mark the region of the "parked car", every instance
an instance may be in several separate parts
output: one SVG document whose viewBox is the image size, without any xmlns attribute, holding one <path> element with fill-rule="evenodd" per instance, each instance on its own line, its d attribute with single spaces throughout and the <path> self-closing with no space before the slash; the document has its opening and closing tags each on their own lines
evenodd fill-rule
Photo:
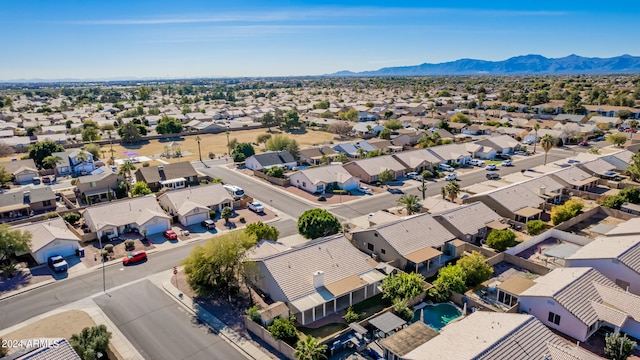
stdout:
<svg viewBox="0 0 640 360">
<path fill-rule="evenodd" d="M 453 172 L 454 170 L 455 169 L 451 166 L 446 164 L 440 164 L 439 167 L 440 170 L 444 171 Z"/>
<path fill-rule="evenodd" d="M 202 226 L 209 230 L 211 230 L 216 228 L 215 223 L 214 221 L 210 219 L 205 219 L 207 220 L 203 220 L 201 223 Z"/>
<path fill-rule="evenodd" d="M 497 153 L 496 158 L 505 160 L 506 159 L 511 159 L 511 156 L 510 155 L 501 153 L 502 154 L 498 154 Z"/>
<path fill-rule="evenodd" d="M 512 161 L 510 160 L 505 160 L 501 163 L 501 167 L 502 166 L 508 167 L 513 166 Z"/>
<path fill-rule="evenodd" d="M 163 234 L 166 238 L 170 240 L 174 240 L 178 239 L 178 235 L 171 229 L 170 229 L 163 231 Z"/>
<path fill-rule="evenodd" d="M 418 180 L 419 180 L 420 175 L 416 172 L 410 172 L 406 174 L 406 177 L 411 179 Z"/>
<path fill-rule="evenodd" d="M 370 188 L 361 186 L 361 187 L 358 188 L 358 191 L 362 192 L 362 193 L 371 195 L 372 194 L 372 190 Z"/>
<path fill-rule="evenodd" d="M 491 171 L 495 171 L 497 168 L 495 164 L 490 164 L 485 167 L 485 170 Z"/>
<path fill-rule="evenodd" d="M 637 130 L 630 128 L 629 128 L 625 130 L 625 132 L 630 133 L 637 133 Z"/>
<path fill-rule="evenodd" d="M 474 159 L 470 160 L 469 164 L 480 167 L 484 167 L 486 165 L 485 161 L 477 159 Z"/>
<path fill-rule="evenodd" d="M 584 140 L 580 142 L 579 145 L 582 146 L 589 146 L 589 144 L 587 140 Z"/>
<path fill-rule="evenodd" d="M 264 213 L 264 206 L 259 202 L 253 201 L 255 202 L 252 202 L 248 203 L 248 208 L 253 211 L 257 213 Z"/>
<path fill-rule="evenodd" d="M 57 273 L 62 272 L 66 272 L 68 269 L 68 264 L 61 255 L 53 255 L 48 258 L 48 262 L 49 266 L 53 271 Z"/>
<path fill-rule="evenodd" d="M 142 250 L 138 251 L 136 251 L 129 254 L 125 257 L 122 259 L 123 265 L 127 265 L 136 263 L 147 259 L 147 255 L 146 251 Z"/>
<path fill-rule="evenodd" d="M 499 179 L 500 177 L 498 173 L 491 171 L 493 172 L 490 172 L 486 173 L 486 177 L 488 180 Z"/>
<path fill-rule="evenodd" d="M 523 144 L 528 145 L 532 145 L 534 141 L 533 139 L 528 139 L 524 141 L 523 140 Z"/>
<path fill-rule="evenodd" d="M 457 175 L 454 171 L 453 173 L 447 174 L 444 179 L 447 181 L 457 180 Z"/>
<path fill-rule="evenodd" d="M 225 189 L 229 194 L 233 196 L 234 200 L 238 200 L 242 198 L 245 193 L 243 189 L 237 186 L 233 185 L 225 184 L 227 185 L 223 185 Z"/>
</svg>

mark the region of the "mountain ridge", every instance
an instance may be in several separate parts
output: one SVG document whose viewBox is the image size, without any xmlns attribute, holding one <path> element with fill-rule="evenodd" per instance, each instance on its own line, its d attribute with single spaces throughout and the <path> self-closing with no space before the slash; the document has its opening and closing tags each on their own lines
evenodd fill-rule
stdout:
<svg viewBox="0 0 640 360">
<path fill-rule="evenodd" d="M 387 67 L 376 70 L 357 72 L 345 70 L 331 74 L 327 76 L 416 76 L 439 75 L 564 75 L 593 74 L 640 73 L 640 57 L 627 54 L 609 58 L 591 57 L 584 57 L 574 54 L 559 58 L 550 58 L 537 54 L 530 54 L 512 57 L 508 59 L 499 61 L 492 61 L 466 58 L 440 63 L 423 63 L 419 65 L 415 65 L 392 67 Z"/>
</svg>

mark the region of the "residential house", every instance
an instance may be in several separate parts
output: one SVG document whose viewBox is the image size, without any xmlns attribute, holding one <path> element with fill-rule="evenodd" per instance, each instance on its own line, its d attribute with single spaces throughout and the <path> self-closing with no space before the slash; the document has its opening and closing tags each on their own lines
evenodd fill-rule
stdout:
<svg viewBox="0 0 640 360">
<path fill-rule="evenodd" d="M 3 143 L 17 150 L 24 149 L 26 149 L 32 142 L 31 138 L 27 136 L 12 136 L 14 137 L 9 137 L 0 139 L 0 143 Z"/>
<path fill-rule="evenodd" d="M 615 106 L 603 105 L 584 105 L 586 112 L 586 116 L 594 112 L 595 112 L 602 116 L 611 117 L 616 117 L 620 110 L 627 110 L 631 112 L 631 119 L 640 119 L 640 109 L 632 107 Z"/>
<path fill-rule="evenodd" d="M 263 153 L 252 155 L 245 160 L 245 166 L 249 169 L 256 171 L 263 171 L 269 168 L 276 166 L 288 169 L 296 167 L 297 163 L 294 157 L 287 151 L 283 150 L 284 151 L 270 151 Z"/>
<path fill-rule="evenodd" d="M 286 303 L 298 322 L 304 326 L 369 298 L 379 293 L 378 287 L 385 275 L 375 269 L 376 263 L 353 247 L 343 235 L 334 235 L 308 242 L 304 245 L 279 252 L 257 261 L 260 275 L 253 279 L 256 286 L 273 300 Z"/>
<path fill-rule="evenodd" d="M 375 139 L 372 139 L 366 140 L 367 143 L 381 151 L 383 151 L 386 153 L 391 153 L 398 152 L 403 150 L 403 147 L 394 145 L 391 141 L 383 139 L 373 138 Z"/>
<path fill-rule="evenodd" d="M 616 332 L 620 331 L 636 338 L 640 337 L 640 297 L 624 290 L 595 269 L 588 267 L 574 267 L 570 268 L 556 268 L 546 275 L 533 280 L 537 283 L 519 295 L 520 311 L 533 315 L 548 327 L 567 335 L 583 343 L 601 327 L 607 327 Z"/>
<path fill-rule="evenodd" d="M 489 208 L 483 203 L 478 201 L 474 203 L 467 204 L 457 208 L 439 213 L 433 217 L 457 238 L 474 244 L 479 245 L 481 240 L 485 239 L 491 229 L 497 229 L 501 230 L 509 227 L 501 216 Z"/>
<path fill-rule="evenodd" d="M 570 166 L 570 167 L 551 173 L 551 176 L 565 185 L 568 190 L 588 191 L 598 185 L 598 177 L 593 176 L 576 166 Z"/>
<path fill-rule="evenodd" d="M 427 341 L 417 346 L 415 342 L 404 343 L 414 349 L 408 351 L 407 347 L 399 347 L 404 353 L 403 355 L 392 352 L 389 345 L 395 343 L 394 336 L 403 336 L 403 332 L 409 327 L 382 341 L 381 345 L 386 351 L 385 359 L 394 360 L 457 360 L 522 359 L 573 360 L 595 360 L 600 358 L 583 349 L 569 344 L 546 327 L 532 315 L 476 311 L 457 322 L 453 322 L 444 327 L 437 336 L 432 337 Z"/>
<path fill-rule="evenodd" d="M 316 147 L 301 149 L 298 157 L 301 163 L 305 163 L 311 165 L 320 165 L 325 158 L 329 164 L 338 155 L 332 147 L 326 146 L 321 147 Z"/>
<path fill-rule="evenodd" d="M 108 167 L 102 167 L 95 170 L 91 175 L 87 176 L 78 177 L 76 182 L 77 196 L 85 201 L 89 205 L 100 202 L 115 199 L 115 189 L 117 188 L 119 176 Z"/>
<path fill-rule="evenodd" d="M 634 154 L 633 152 L 627 150 L 623 150 L 618 152 L 600 157 L 604 160 L 610 163 L 615 166 L 615 170 L 619 171 L 623 171 L 627 169 L 628 165 L 631 163 L 631 159 Z"/>
<path fill-rule="evenodd" d="M 379 174 L 386 170 L 390 170 L 393 174 L 393 180 L 403 176 L 405 172 L 405 166 L 399 162 L 391 155 L 387 155 L 370 158 L 357 160 L 343 165 L 344 169 L 348 171 L 352 175 L 360 179 L 361 181 L 369 183 L 379 181 Z"/>
<path fill-rule="evenodd" d="M 109 238 L 115 237 L 132 231 L 145 232 L 149 235 L 160 233 L 170 228 L 171 220 L 169 216 L 164 212 L 158 203 L 155 195 L 147 195 L 138 197 L 94 205 L 87 208 L 82 215 L 84 222 L 90 231 L 94 233 L 100 238 L 105 236 Z"/>
<path fill-rule="evenodd" d="M 538 218 L 542 212 L 540 206 L 546 201 L 537 194 L 526 187 L 518 184 L 510 186 L 496 189 L 474 195 L 463 200 L 465 204 L 480 201 L 503 217 L 526 223 L 529 220 Z"/>
<path fill-rule="evenodd" d="M 378 124 L 364 123 L 359 123 L 355 125 L 354 125 L 352 129 L 353 133 L 359 136 L 363 136 L 369 134 L 371 134 L 375 136 L 378 136 L 380 132 L 384 129 L 384 126 Z"/>
<path fill-rule="evenodd" d="M 417 145 L 420 140 L 421 139 L 431 133 L 429 132 L 413 128 L 408 128 L 404 129 L 399 129 L 394 132 L 398 135 L 393 136 L 393 144 L 397 146 L 413 146 Z"/>
<path fill-rule="evenodd" d="M 39 176 L 39 173 L 33 160 L 34 159 L 27 159 L 23 160 L 8 161 L 0 163 L 0 166 L 3 166 L 7 172 L 13 175 L 13 182 L 16 184 L 24 184 L 33 183 L 33 179 Z"/>
<path fill-rule="evenodd" d="M 200 185 L 178 190 L 165 192 L 157 198 L 162 208 L 173 217 L 177 217 L 177 221 L 186 226 L 198 224 L 202 221 L 210 218 L 210 211 L 221 212 L 224 207 L 233 207 L 233 198 L 225 189 L 222 184 L 211 184 L 207 185 Z"/>
<path fill-rule="evenodd" d="M 432 152 L 425 149 L 421 149 L 419 150 L 407 151 L 396 153 L 393 156 L 395 159 L 405 166 L 406 172 L 416 172 L 421 173 L 426 170 L 431 170 L 439 165 L 442 161 L 442 159 L 438 157 Z"/>
<path fill-rule="evenodd" d="M 145 182 L 152 191 L 157 191 L 162 188 L 166 188 L 172 190 L 183 188 L 190 184 L 196 184 L 198 181 L 198 174 L 191 163 L 184 161 L 186 162 L 171 163 L 157 166 L 143 167 L 138 168 L 134 174 L 136 181 L 140 181 Z"/>
<path fill-rule="evenodd" d="M 462 128 L 461 132 L 462 134 L 479 136 L 477 135 L 487 135 L 491 134 L 491 130 L 495 128 L 494 127 L 483 125 L 475 124 L 471 124 L 473 125 L 468 125 Z"/>
<path fill-rule="evenodd" d="M 447 243 L 455 239 L 455 236 L 429 214 L 422 214 L 394 222 L 388 223 L 362 230 L 352 232 L 352 242 L 358 249 L 380 261 L 389 263 L 398 268 L 413 272 L 428 271 L 441 265 L 441 255 L 451 253 Z"/>
<path fill-rule="evenodd" d="M 563 122 L 561 123 L 566 123 L 570 122 L 575 123 L 583 123 L 587 122 L 587 117 L 584 115 L 564 114 L 559 114 L 555 116 L 553 120 Z"/>
<path fill-rule="evenodd" d="M 4 222 L 17 220 L 34 215 L 48 212 L 56 210 L 56 196 L 50 187 L 24 187 L 17 190 L 0 194 L 0 222 Z"/>
<path fill-rule="evenodd" d="M 521 144 L 517 141 L 507 135 L 501 135 L 492 137 L 482 140 L 476 142 L 476 144 L 493 148 L 496 152 L 496 154 L 512 154 L 516 151 L 520 150 Z"/>
<path fill-rule="evenodd" d="M 52 153 L 52 156 L 57 156 L 61 158 L 61 162 L 56 165 L 56 172 L 58 176 L 77 174 L 77 175 L 90 173 L 95 170 L 95 166 L 93 156 L 92 154 L 82 149 L 75 149 L 70 151 Z"/>
<path fill-rule="evenodd" d="M 349 142 L 337 144 L 333 148 L 336 152 L 345 153 L 348 157 L 353 158 L 358 158 L 365 155 L 369 152 L 378 149 L 365 141 L 359 141 L 357 142 Z"/>
<path fill-rule="evenodd" d="M 43 346 L 38 346 L 36 341 L 31 342 L 27 340 L 20 342 L 27 344 L 31 343 L 35 345 L 28 348 L 10 355 L 11 360 L 45 360 L 53 359 L 76 360 L 80 360 L 82 359 L 73 348 L 73 346 L 64 338 L 59 339 L 46 339 L 39 343 Z"/>
<path fill-rule="evenodd" d="M 59 255 L 64 257 L 69 256 L 76 255 L 76 251 L 79 247 L 78 238 L 66 225 L 64 220 L 60 217 L 53 218 L 41 221 L 12 226 L 12 230 L 18 230 L 31 233 L 31 241 L 29 245 L 29 251 L 35 261 L 39 264 L 46 264 L 49 258 L 54 255 Z"/>
<path fill-rule="evenodd" d="M 617 128 L 621 123 L 622 125 L 622 121 L 619 117 L 599 116 L 594 116 L 589 119 L 589 122 L 591 122 L 595 124 L 604 124 L 606 127 L 611 128 Z"/>
<path fill-rule="evenodd" d="M 360 179 L 352 175 L 341 165 L 329 165 L 324 166 L 300 170 L 290 175 L 289 177 L 291 185 L 296 187 L 301 188 L 310 193 L 323 193 L 326 191 L 341 189 L 346 190 L 354 190 L 358 188 Z"/>
<path fill-rule="evenodd" d="M 452 165 L 462 165 L 466 164 L 470 161 L 472 157 L 467 148 L 466 144 L 446 144 L 448 145 L 437 146 L 426 149 L 427 151 L 431 153 L 436 157 L 442 159 L 441 163 L 446 163 Z"/>
</svg>

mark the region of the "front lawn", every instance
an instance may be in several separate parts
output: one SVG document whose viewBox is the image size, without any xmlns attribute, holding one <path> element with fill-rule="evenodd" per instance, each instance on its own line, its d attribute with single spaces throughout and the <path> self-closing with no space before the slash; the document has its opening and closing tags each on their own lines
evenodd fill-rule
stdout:
<svg viewBox="0 0 640 360">
<path fill-rule="evenodd" d="M 307 336 L 312 336 L 317 338 L 322 339 L 328 336 L 336 333 L 348 327 L 348 325 L 344 323 L 330 323 L 325 325 L 318 328 L 298 327 L 298 330 L 303 333 Z"/>
</svg>

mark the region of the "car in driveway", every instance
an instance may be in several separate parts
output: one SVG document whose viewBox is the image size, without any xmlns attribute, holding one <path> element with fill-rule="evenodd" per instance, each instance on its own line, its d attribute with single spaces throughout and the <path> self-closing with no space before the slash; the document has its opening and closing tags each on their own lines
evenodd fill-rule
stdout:
<svg viewBox="0 0 640 360">
<path fill-rule="evenodd" d="M 501 163 L 501 166 L 509 167 L 514 165 L 513 164 L 511 160 L 505 160 Z"/>
<path fill-rule="evenodd" d="M 363 193 L 366 194 L 370 195 L 372 194 L 372 190 L 370 188 L 362 186 L 361 185 L 358 189 L 358 191 Z"/>
<path fill-rule="evenodd" d="M 450 181 L 457 180 L 457 175 L 454 171 L 454 173 L 447 174 L 444 179 L 446 180 L 444 181 Z"/>
<path fill-rule="evenodd" d="M 211 230 L 216 228 L 215 223 L 214 221 L 210 219 L 205 219 L 207 220 L 203 220 L 201 223 L 202 226 L 209 230 Z"/>
<path fill-rule="evenodd" d="M 490 171 L 495 171 L 497 168 L 495 164 L 490 164 L 485 167 L 485 170 Z"/>
<path fill-rule="evenodd" d="M 249 202 L 248 204 L 248 208 L 253 211 L 257 213 L 264 213 L 264 206 L 259 202 L 255 201 L 253 202 Z"/>
<path fill-rule="evenodd" d="M 53 255 L 48 258 L 48 262 L 49 266 L 53 271 L 57 273 L 62 272 L 66 272 L 68 269 L 68 264 L 61 255 Z"/>
<path fill-rule="evenodd" d="M 582 146 L 589 146 L 589 142 L 586 140 L 584 140 L 580 142 L 579 145 Z"/>
<path fill-rule="evenodd" d="M 406 176 L 407 178 L 415 180 L 419 180 L 420 175 L 416 172 L 410 172 L 406 174 Z"/>
<path fill-rule="evenodd" d="M 170 240 L 177 240 L 178 238 L 177 232 L 176 234 L 172 229 L 168 229 L 163 232 L 163 236 Z"/>
<path fill-rule="evenodd" d="M 499 179 L 500 177 L 498 173 L 496 172 L 491 171 L 491 172 L 486 173 L 486 178 L 489 180 Z"/>
<path fill-rule="evenodd" d="M 123 265 L 128 265 L 136 263 L 143 261 L 147 259 L 147 255 L 146 251 L 142 250 L 138 251 L 136 251 L 129 254 L 125 257 L 122 259 Z"/>
<path fill-rule="evenodd" d="M 483 167 L 487 164 L 484 161 L 476 159 L 473 159 L 469 161 L 469 164 L 472 165 L 480 167 Z"/>
</svg>

